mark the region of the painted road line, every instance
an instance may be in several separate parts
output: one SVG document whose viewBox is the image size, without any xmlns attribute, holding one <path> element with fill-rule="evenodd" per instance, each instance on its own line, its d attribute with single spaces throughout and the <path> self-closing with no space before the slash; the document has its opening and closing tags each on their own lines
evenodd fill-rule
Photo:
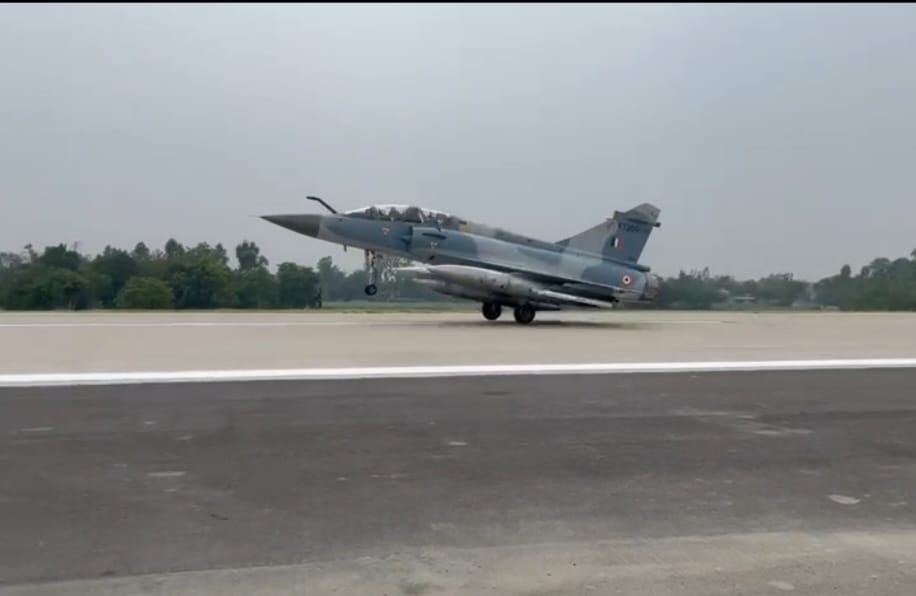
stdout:
<svg viewBox="0 0 916 596">
<path fill-rule="evenodd" d="M 750 371 L 827 370 L 891 368 L 916 368 L 916 358 L 881 358 L 875 359 L 789 360 L 753 361 L 592 363 L 578 364 L 529 364 L 409 366 L 279 369 L 218 370 L 111 372 L 74 373 L 0 374 L 0 387 L 144 384 L 198 382 L 293 380 L 329 380 L 479 376 L 603 374 Z"/>
<path fill-rule="evenodd" d="M 41 322 L 15 323 L 0 323 L 0 329 L 40 329 L 149 328 L 256 328 L 260 327 L 271 328 L 325 326 L 406 326 L 435 324 L 447 319 L 428 317 L 419 317 L 408 320 L 394 319 L 382 320 L 266 321 L 182 321 L 144 322 Z M 738 323 L 738 321 L 714 319 L 703 320 L 625 319 L 570 319 L 560 323 L 592 323 L 599 325 L 606 323 L 618 323 L 680 325 L 688 324 L 713 325 L 727 323 Z M 481 320 L 481 327 L 493 325 Z"/>
<path fill-rule="evenodd" d="M 348 326 L 365 325 L 365 322 L 353 321 L 323 321 L 251 322 L 221 322 L 190 321 L 186 322 L 119 322 L 111 323 L 107 322 L 91 323 L 0 323 L 0 328 L 161 328 L 184 327 L 285 327 L 308 326 Z"/>
</svg>

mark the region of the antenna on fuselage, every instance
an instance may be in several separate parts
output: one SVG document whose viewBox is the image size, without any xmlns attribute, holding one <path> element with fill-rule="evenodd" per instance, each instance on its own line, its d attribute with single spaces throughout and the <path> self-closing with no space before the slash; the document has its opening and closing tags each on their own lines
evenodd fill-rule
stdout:
<svg viewBox="0 0 916 596">
<path fill-rule="evenodd" d="M 313 196 L 307 196 L 306 198 L 310 200 L 318 202 L 324 206 L 328 210 L 333 214 L 337 214 L 337 211 L 321 198 Z"/>
</svg>

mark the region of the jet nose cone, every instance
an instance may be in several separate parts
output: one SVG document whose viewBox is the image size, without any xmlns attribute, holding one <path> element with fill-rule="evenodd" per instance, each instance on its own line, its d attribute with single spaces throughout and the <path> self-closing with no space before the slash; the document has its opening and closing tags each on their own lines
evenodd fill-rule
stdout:
<svg viewBox="0 0 916 596">
<path fill-rule="evenodd" d="M 323 216 L 314 214 L 290 214 L 288 215 L 269 215 L 261 216 L 264 220 L 298 233 L 313 237 L 317 237 L 319 232 L 321 221 Z"/>
</svg>

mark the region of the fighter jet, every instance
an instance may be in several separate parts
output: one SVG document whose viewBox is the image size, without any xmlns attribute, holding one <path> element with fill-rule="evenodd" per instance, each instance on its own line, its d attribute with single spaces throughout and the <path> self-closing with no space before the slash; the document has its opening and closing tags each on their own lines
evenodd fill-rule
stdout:
<svg viewBox="0 0 916 596">
<path fill-rule="evenodd" d="M 399 270 L 412 274 L 414 280 L 441 294 L 480 302 L 484 318 L 493 321 L 500 317 L 504 307 L 513 309 L 514 319 L 519 324 L 532 323 L 537 312 L 573 308 L 614 308 L 618 303 L 651 302 L 659 295 L 660 279 L 638 261 L 652 230 L 660 225 L 658 208 L 646 202 L 625 212 L 615 211 L 613 216 L 575 235 L 556 241 L 539 240 L 504 229 L 470 221 L 442 211 L 409 205 L 380 204 L 339 212 L 319 197 L 307 197 L 325 206 L 327 213 L 262 215 L 264 220 L 303 235 L 365 251 L 371 281 L 364 291 L 370 296 L 377 294 L 377 257 L 400 257 L 415 263 Z"/>
</svg>

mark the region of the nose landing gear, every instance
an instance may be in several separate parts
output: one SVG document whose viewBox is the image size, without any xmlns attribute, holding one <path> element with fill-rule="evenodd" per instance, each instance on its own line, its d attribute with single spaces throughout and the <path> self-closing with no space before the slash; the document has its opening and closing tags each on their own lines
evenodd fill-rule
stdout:
<svg viewBox="0 0 916 596">
<path fill-rule="evenodd" d="M 378 289 L 377 287 L 378 275 L 376 263 L 376 253 L 373 251 L 366 251 L 365 255 L 366 265 L 369 275 L 369 285 L 366 286 L 364 291 L 369 296 L 373 296 L 377 294 Z"/>
</svg>

